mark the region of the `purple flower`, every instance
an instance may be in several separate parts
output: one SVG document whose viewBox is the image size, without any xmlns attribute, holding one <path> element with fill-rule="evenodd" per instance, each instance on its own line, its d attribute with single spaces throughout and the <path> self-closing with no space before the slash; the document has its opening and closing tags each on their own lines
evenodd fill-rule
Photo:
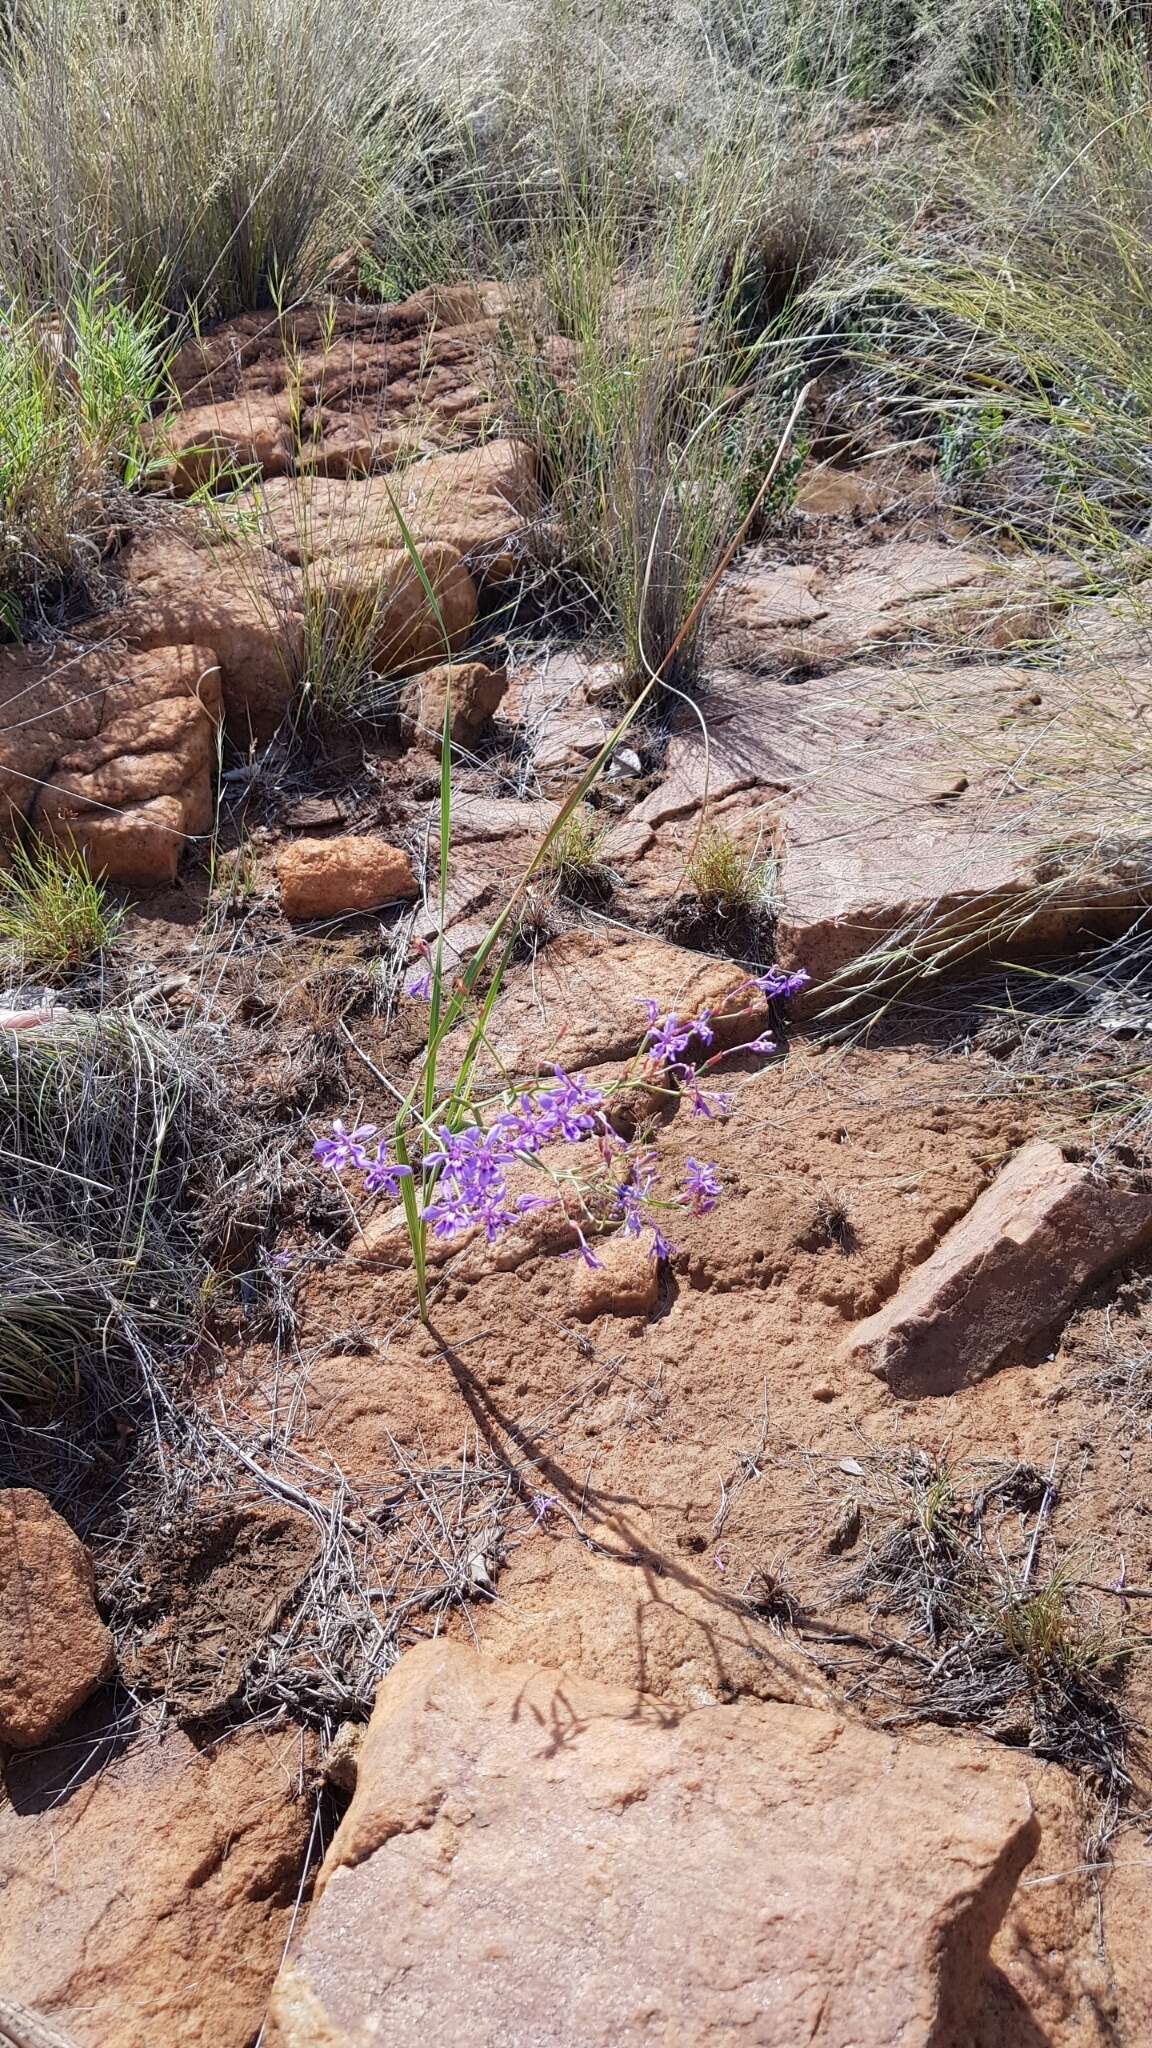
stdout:
<svg viewBox="0 0 1152 2048">
<path fill-rule="evenodd" d="M 811 978 L 808 972 L 802 969 L 789 973 L 774 965 L 762 975 L 751 977 L 750 986 L 754 986 L 770 999 L 782 1001 L 787 1000 L 798 993 L 809 984 Z"/>
<path fill-rule="evenodd" d="M 583 1263 L 593 1270 L 601 1270 L 602 1263 L 593 1253 L 583 1232 L 578 1225 L 573 1224 L 578 1240 L 578 1252 Z"/>
<path fill-rule="evenodd" d="M 646 1204 L 651 1200 L 657 1181 L 655 1158 L 649 1150 L 631 1160 L 628 1177 L 615 1185 L 612 1194 L 621 1222 L 623 1234 L 637 1237 L 648 1222 L 643 1212 Z"/>
<path fill-rule="evenodd" d="M 431 967 L 417 968 L 409 977 L 405 984 L 405 992 L 409 997 L 423 1001 L 431 1001 L 433 978 Z"/>
<path fill-rule="evenodd" d="M 660 1065 L 675 1062 L 688 1045 L 692 1036 L 691 1024 L 682 1024 L 676 1013 L 670 1013 L 661 1020 L 652 1022 L 645 1036 L 643 1049 L 651 1060 Z"/>
<path fill-rule="evenodd" d="M 575 1143 L 604 1130 L 605 1097 L 601 1090 L 590 1085 L 583 1076 L 572 1077 L 557 1068 L 552 1086 L 537 1091 L 535 1095 L 523 1094 L 515 1105 L 502 1113 L 493 1124 L 493 1135 L 499 1138 L 511 1153 L 536 1153 L 546 1145 L 557 1142 Z"/>
<path fill-rule="evenodd" d="M 694 1073 L 686 1083 L 690 1099 L 692 1115 L 710 1118 L 714 1116 L 726 1116 L 731 1110 L 733 1098 L 730 1092 L 722 1091 L 705 1091 L 701 1089 Z"/>
<path fill-rule="evenodd" d="M 652 1223 L 652 1241 L 650 1247 L 650 1256 L 657 1261 L 670 1259 L 674 1254 L 675 1248 L 665 1237 L 658 1227 Z"/>
<path fill-rule="evenodd" d="M 485 1132 L 471 1125 L 458 1133 L 441 1126 L 439 1149 L 426 1152 L 423 1167 L 439 1169 L 434 1199 L 423 1211 L 424 1220 L 431 1222 L 437 1238 L 453 1237 L 479 1224 L 489 1243 L 514 1221 L 518 1210 L 510 1205 L 504 1170 L 511 1155 L 497 1132 Z"/>
<path fill-rule="evenodd" d="M 412 1178 L 412 1171 L 410 1167 L 400 1165 L 388 1159 L 385 1147 L 382 1142 L 377 1148 L 375 1160 L 366 1168 L 363 1187 L 368 1194 L 384 1193 L 394 1200 L 398 1195 L 401 1183 Z"/>
<path fill-rule="evenodd" d="M 364 1149 L 366 1142 L 376 1135 L 377 1127 L 372 1124 L 361 1125 L 349 1133 L 339 1119 L 333 1122 L 331 1137 L 317 1140 L 313 1147 L 313 1158 L 336 1173 L 352 1167 L 362 1172 L 367 1167 L 367 1157 Z"/>
<path fill-rule="evenodd" d="M 642 1049 L 654 1063 L 668 1065 L 674 1069 L 680 1056 L 694 1039 L 698 1039 L 705 1045 L 711 1045 L 714 1038 L 711 1008 L 705 1007 L 694 1017 L 682 1019 L 674 1012 L 662 1017 L 655 1002 L 645 998 L 643 1004 L 649 1022 Z"/>
<path fill-rule="evenodd" d="M 767 1055 L 774 1053 L 778 1049 L 776 1041 L 768 1030 L 739 1049 L 745 1052 L 760 1053 Z"/>
<path fill-rule="evenodd" d="M 554 1496 L 541 1492 L 532 1494 L 530 1501 L 531 1512 L 536 1523 L 541 1524 L 547 1520 L 549 1516 L 557 1510 L 558 1504 Z"/>
<path fill-rule="evenodd" d="M 704 1215 L 711 1211 L 722 1194 L 722 1190 L 715 1167 L 688 1157 L 684 1180 L 684 1193 L 687 1204 L 695 1215 Z"/>
</svg>

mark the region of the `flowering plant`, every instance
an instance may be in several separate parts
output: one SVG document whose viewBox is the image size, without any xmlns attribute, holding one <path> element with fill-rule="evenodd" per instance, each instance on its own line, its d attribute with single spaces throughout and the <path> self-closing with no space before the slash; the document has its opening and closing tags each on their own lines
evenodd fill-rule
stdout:
<svg viewBox="0 0 1152 2048">
<path fill-rule="evenodd" d="M 558 1068 L 532 1088 L 507 1093 L 485 1108 L 457 1095 L 436 1115 L 419 1118 L 413 1105 L 388 1146 L 371 1123 L 347 1130 L 339 1120 L 313 1147 L 317 1162 L 339 1173 L 359 1174 L 365 1192 L 404 1200 L 410 1224 L 415 1210 L 418 1285 L 423 1311 L 426 1232 L 439 1239 L 453 1239 L 479 1227 L 491 1244 L 529 1211 L 563 1202 L 585 1262 L 599 1265 L 588 1233 L 613 1226 L 629 1237 L 648 1236 L 651 1257 L 668 1257 L 672 1250 L 663 1223 L 669 1210 L 701 1216 L 713 1210 L 723 1191 L 715 1166 L 690 1156 L 678 1187 L 662 1187 L 653 1150 L 622 1138 L 611 1122 L 612 1097 L 632 1080 L 678 1093 L 702 1119 L 728 1114 L 731 1098 L 704 1085 L 704 1077 L 727 1052 L 710 1052 L 718 1023 L 730 1024 L 747 1006 L 718 1019 L 709 1009 L 683 1018 L 646 999 L 647 1026 L 637 1060 L 626 1075 L 606 1088 Z M 782 1000 L 798 992 L 809 979 L 803 971 L 788 975 L 775 968 L 747 979 L 740 994 Z M 598 1169 L 582 1180 L 544 1157 L 558 1147 L 584 1145 L 592 1140 L 599 1157 Z M 513 1193 L 508 1173 L 524 1164 L 541 1169 L 550 1194 Z M 767 1031 L 732 1049 L 771 1056 L 777 1043 Z M 425 995 L 425 978 L 418 974 L 407 984 L 413 996 Z M 431 1001 L 435 977 L 430 971 L 426 990 Z M 696 1046 L 707 1056 L 688 1057 Z"/>
<path fill-rule="evenodd" d="M 798 396 L 759 490 L 657 667 L 648 666 L 648 678 L 562 805 L 541 844 L 461 977 L 450 987 L 444 957 L 451 815 L 452 689 L 446 689 L 440 750 L 438 918 L 435 949 L 410 975 L 405 992 L 430 1004 L 427 1047 L 418 1084 L 399 1105 L 389 1147 L 370 1124 L 347 1130 L 339 1122 L 313 1147 L 316 1160 L 335 1171 L 360 1173 L 365 1191 L 400 1199 L 412 1249 L 420 1314 L 427 1321 L 427 1233 L 450 1239 L 479 1226 L 490 1243 L 530 1209 L 558 1200 L 565 1179 L 585 1220 L 573 1220 L 582 1257 L 596 1265 L 585 1227 L 614 1223 L 629 1237 L 649 1232 L 652 1255 L 665 1257 L 670 1249 L 658 1219 L 669 1208 L 704 1215 L 720 1199 L 721 1185 L 715 1167 L 690 1157 L 679 1188 L 661 1191 L 654 1153 L 623 1140 L 609 1118 L 611 1090 L 557 1069 L 547 1081 L 485 1107 L 476 1103 L 473 1075 L 512 949 L 508 941 L 497 958 L 449 1093 L 441 1097 L 437 1077 L 440 1050 L 472 1001 L 518 904 L 592 786 L 651 697 L 680 646 L 689 638 L 773 481 L 808 393 L 807 384 Z M 706 1118 L 727 1112 L 729 1099 L 702 1086 L 702 1078 L 726 1052 L 709 1053 L 718 1021 L 707 1009 L 685 1020 L 647 1001 L 647 1028 L 638 1057 L 647 1079 L 688 1097 L 692 1113 Z M 601 1169 L 590 1184 L 560 1174 L 541 1156 L 554 1146 L 593 1141 L 599 1149 Z M 805 985 L 809 976 L 773 968 L 745 982 L 742 994 L 782 1001 Z M 392 503 L 401 539 L 429 606 L 444 632 L 438 601 L 398 503 Z M 521 1164 L 542 1167 L 553 1184 L 551 1197 L 512 1193 L 508 1171 Z M 771 1055 L 777 1047 L 766 1032 L 738 1049 Z M 699 1045 L 705 1059 L 686 1057 Z"/>
</svg>

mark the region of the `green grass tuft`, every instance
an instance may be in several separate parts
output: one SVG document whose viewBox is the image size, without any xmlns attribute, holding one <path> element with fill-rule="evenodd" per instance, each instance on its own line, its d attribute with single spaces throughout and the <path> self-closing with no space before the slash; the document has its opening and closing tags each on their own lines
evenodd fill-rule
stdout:
<svg viewBox="0 0 1152 2048">
<path fill-rule="evenodd" d="M 113 942 L 123 914 L 110 905 L 104 887 L 91 876 L 81 853 L 35 841 L 30 847 L 20 842 L 12 846 L 10 869 L 0 875 L 0 944 L 9 949 L 21 976 L 54 979 L 65 977 L 97 958 Z"/>
<path fill-rule="evenodd" d="M 746 853 L 732 836 L 720 827 L 710 826 L 704 831 L 689 861 L 686 873 L 687 884 L 704 905 L 724 913 L 763 911 L 770 907 L 775 891 L 775 863 L 771 858 L 759 859 Z"/>
</svg>

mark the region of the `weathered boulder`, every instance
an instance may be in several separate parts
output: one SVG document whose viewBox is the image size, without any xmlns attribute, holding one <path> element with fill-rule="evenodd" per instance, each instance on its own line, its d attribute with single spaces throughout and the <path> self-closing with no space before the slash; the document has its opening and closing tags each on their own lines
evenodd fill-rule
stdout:
<svg viewBox="0 0 1152 2048">
<path fill-rule="evenodd" d="M 322 648 L 329 647 L 337 660 L 365 657 L 378 674 L 409 674 L 458 651 L 469 638 L 477 614 L 476 584 L 455 548 L 435 541 L 421 547 L 419 568 L 405 549 L 384 547 L 325 558 L 300 574 L 304 608 Z"/>
<path fill-rule="evenodd" d="M 383 1684 L 361 1756 L 355 1795 L 326 1860 L 304 1935 L 278 1979 L 269 2016 L 273 2048 L 364 2048 L 375 2039 L 430 2048 L 468 2038 L 481 2048 L 665 2042 L 782 2044 L 817 2039 L 833 2048 L 960 2048 L 979 2003 L 988 1946 L 1040 1834 L 1013 1766 L 987 1752 L 949 1756 L 806 1708 L 749 1701 L 680 1714 L 649 1698 L 542 1668 L 496 1665 L 444 1642 L 412 1650 Z"/>
<path fill-rule="evenodd" d="M 839 800 L 805 796 L 779 808 L 776 831 L 779 850 L 777 948 L 782 964 L 805 967 L 816 983 L 887 983 L 927 966 L 940 971 L 978 955 L 1020 959 L 1068 949 L 1124 930 L 1152 895 L 1152 857 L 1137 847 L 1099 841 L 1088 817 L 1076 821 L 1074 788 L 1065 789 L 1067 834 L 1059 845 L 1045 829 L 1042 812 L 1017 793 L 965 792 L 963 779 L 914 760 L 892 765 L 884 794 L 847 775 Z"/>
<path fill-rule="evenodd" d="M 405 549 L 393 545 L 332 552 L 301 569 L 253 539 L 203 541 L 187 527 L 176 527 L 134 544 L 125 555 L 123 631 L 134 648 L 154 648 L 206 642 L 217 651 L 228 728 L 239 742 L 271 736 L 288 712 L 315 643 L 369 658 L 381 673 L 407 673 L 459 650 L 472 630 L 477 610 L 477 588 L 454 547 L 432 543 L 421 548 L 419 569 Z"/>
<path fill-rule="evenodd" d="M 157 465 L 156 480 L 167 484 L 177 496 L 189 496 L 205 486 L 212 488 L 250 482 L 253 473 L 267 477 L 283 475 L 291 465 L 294 444 L 291 400 L 287 394 L 276 397 L 257 394 L 228 402 L 193 406 L 163 423 L 153 440 L 153 457 Z"/>
<path fill-rule="evenodd" d="M 901 1396 L 947 1395 L 1002 1366 L 1028 1358 L 1056 1330 L 1087 1283 L 1152 1241 L 1152 1195 L 1103 1182 L 1087 1165 L 1070 1162 L 1056 1145 L 1038 1139 L 1021 1148 L 926 1260 L 908 1275 L 889 1303 L 855 1327 L 844 1348 L 851 1361 L 865 1364 Z"/>
<path fill-rule="evenodd" d="M 114 1660 L 113 1641 L 96 1608 L 94 1574 L 87 1549 L 39 1492 L 17 1488 L 0 1492 L 0 1743 L 20 1749 L 37 1747 L 63 1725 L 112 1671 Z"/>
<path fill-rule="evenodd" d="M 736 1047 L 757 1037 L 768 1024 L 768 1008 L 739 967 L 654 938 L 625 932 L 573 930 L 552 942 L 535 961 L 530 976 L 509 976 L 489 1018 L 487 1037 L 494 1069 L 505 1082 L 510 1075 L 537 1076 L 556 1060 L 569 1070 L 627 1060 L 637 1053 L 646 1032 L 645 1002 L 653 999 L 661 1010 L 692 1018 L 706 1008 L 712 1013 L 713 1051 Z M 466 1043 L 466 1033 L 446 1040 L 445 1059 Z"/>
<path fill-rule="evenodd" d="M 503 700 L 507 687 L 507 671 L 478 661 L 439 665 L 424 672 L 404 689 L 399 705 L 401 737 L 410 744 L 421 743 L 439 754 L 442 737 L 446 698 L 451 693 L 451 714 L 450 735 L 453 744 L 469 748 L 480 737 Z"/>
<path fill-rule="evenodd" d="M 79 849 L 93 873 L 144 886 L 171 883 L 188 841 L 210 831 L 213 808 L 213 775 L 222 707 L 220 669 L 213 647 L 190 645 L 124 656 L 124 678 L 106 689 L 100 731 L 60 754 L 31 811 L 32 821 L 44 838 Z"/>
<path fill-rule="evenodd" d="M 40 1758 L 18 1759 L 7 1769 L 8 1800 L 0 1806 L 0 1869 L 4 1874 L 4 1911 L 0 1918 L 0 1985 L 11 1999 L 35 2011 L 82 2048 L 246 2048 L 258 2031 L 289 1926 L 309 1835 L 311 1810 L 301 1782 L 309 1751 L 296 1730 L 261 1729 L 230 1736 L 201 1753 L 175 1731 L 126 1745 L 122 1727 L 94 1723 L 74 1728 L 74 1739 Z"/>
<path fill-rule="evenodd" d="M 479 447 L 431 456 L 388 473 L 358 481 L 319 475 L 273 481 L 242 499 L 247 511 L 285 560 L 295 565 L 405 547 L 405 536 L 418 545 L 441 543 L 453 548 L 477 574 L 501 579 L 512 573 L 516 548 L 536 507 L 534 456 L 524 442 L 496 438 Z"/>
<path fill-rule="evenodd" d="M 834 1704 L 816 1666 L 779 1629 L 770 1613 L 760 1613 L 736 1593 L 725 1598 L 718 1572 L 706 1557 L 670 1555 L 655 1530 L 646 1544 L 643 1511 L 629 1504 L 627 1534 L 605 1522 L 587 1526 L 588 1542 L 567 1540 L 567 1518 L 551 1512 L 512 1553 L 499 1575 L 500 1598 L 475 1613 L 478 1646 L 484 1654 L 506 1662 L 546 1664 L 563 1642 L 566 1670 L 610 1685 L 652 1693 L 681 1710 L 716 1705 L 741 1696 L 822 1707 Z"/>
<path fill-rule="evenodd" d="M 139 537 L 125 552 L 120 565 L 122 614 L 119 622 L 131 646 L 141 649 L 171 648 L 192 644 L 211 644 L 219 661 L 226 721 L 239 744 L 271 736 L 286 715 L 304 660 L 305 638 L 303 593 L 298 579 L 285 565 L 248 543 L 200 532 L 189 515 L 179 523 Z"/>
<path fill-rule="evenodd" d="M 301 308 L 273 321 L 261 314 L 247 314 L 185 344 L 173 362 L 173 379 L 189 409 L 239 402 L 253 415 L 262 402 L 285 403 L 289 393 L 301 416 L 296 466 L 339 475 L 360 473 L 361 463 L 347 458 L 359 434 L 368 467 L 390 466 L 396 458 L 395 435 L 406 432 L 411 446 L 433 448 L 488 433 L 494 420 L 489 364 L 509 295 L 504 287 L 462 285 L 429 288 L 391 305 L 343 303 Z"/>
<path fill-rule="evenodd" d="M 647 1316 L 656 1305 L 659 1292 L 659 1270 L 657 1260 L 651 1256 L 649 1240 L 617 1234 L 596 1242 L 592 1250 L 597 1264 L 591 1267 L 582 1257 L 574 1260 L 570 1284 L 570 1300 L 573 1313 L 582 1321 L 589 1321 L 602 1314 L 625 1316 Z"/>
<path fill-rule="evenodd" d="M 37 649 L 0 649 L 0 831 L 24 815 L 48 839 L 78 847 L 95 873 L 142 884 L 170 881 L 187 842 L 210 827 L 217 727 L 221 716 L 220 673 L 214 646 L 202 643 L 149 651 L 95 650 L 58 657 Z"/>
<path fill-rule="evenodd" d="M 948 643 L 1002 647 L 1044 635 L 1056 610 L 1067 600 L 1068 574 L 1060 575 L 1056 564 L 1048 580 L 1027 564 L 1001 565 L 971 548 L 934 541 L 891 538 L 861 550 L 835 568 L 810 564 L 781 565 L 753 557 L 728 580 L 724 615 L 736 644 L 753 646 L 759 657 L 787 667 L 831 666 L 879 643 Z"/>
<path fill-rule="evenodd" d="M 419 892 L 407 853 L 379 835 L 341 835 L 328 838 L 304 838 L 291 842 L 277 855 L 276 866 L 284 915 L 294 921 L 333 917 L 415 897 Z"/>
</svg>

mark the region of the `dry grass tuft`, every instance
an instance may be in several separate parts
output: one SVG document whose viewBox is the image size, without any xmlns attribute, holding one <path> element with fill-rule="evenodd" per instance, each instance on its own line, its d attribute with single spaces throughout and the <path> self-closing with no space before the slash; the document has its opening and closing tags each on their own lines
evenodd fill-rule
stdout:
<svg viewBox="0 0 1152 2048">
<path fill-rule="evenodd" d="M 1084 1775 L 1102 1798 L 1101 1830 L 1106 1831 L 1131 1786 L 1128 1758 L 1135 1730 L 1118 1688 L 1131 1645 L 1103 1628 L 1079 1589 L 1067 1560 L 1042 1568 L 1046 1526 L 1059 1491 L 1057 1477 L 1023 1465 L 996 1467 L 975 1487 L 944 1459 L 913 1451 L 883 1468 L 876 1511 L 884 1533 L 871 1537 L 867 1556 L 842 1589 L 847 1598 L 863 1602 L 875 1617 L 900 1617 L 907 1631 L 903 1655 L 870 1682 L 873 1692 L 892 1700 L 900 1720 L 928 1719 L 947 1725 L 970 1725 Z"/>
<path fill-rule="evenodd" d="M 154 1380 L 158 1358 L 176 1355 L 196 1325 L 204 1269 L 188 1207 L 193 1181 L 205 1171 L 206 1120 L 213 1093 L 209 1069 L 191 1046 L 127 1013 L 75 1017 L 33 1030 L 0 1033 L 0 1197 L 6 1216 L 0 1291 L 0 1400 L 53 1408 L 67 1397 L 81 1401 L 89 1420 L 80 1426 L 75 1405 L 36 1439 L 37 1456 L 83 1467 L 91 1418 L 141 1398 L 164 1405 Z M 21 1430 L 15 1422 L 5 1452 L 15 1446 Z M 33 1471 L 31 1439 L 26 1446 L 25 1470 Z"/>
<path fill-rule="evenodd" d="M 601 899 L 611 893 L 611 875 L 603 856 L 607 828 L 593 809 L 583 803 L 573 810 L 555 835 L 549 849 L 546 871 L 553 879 L 560 894 L 574 900 Z"/>
</svg>

